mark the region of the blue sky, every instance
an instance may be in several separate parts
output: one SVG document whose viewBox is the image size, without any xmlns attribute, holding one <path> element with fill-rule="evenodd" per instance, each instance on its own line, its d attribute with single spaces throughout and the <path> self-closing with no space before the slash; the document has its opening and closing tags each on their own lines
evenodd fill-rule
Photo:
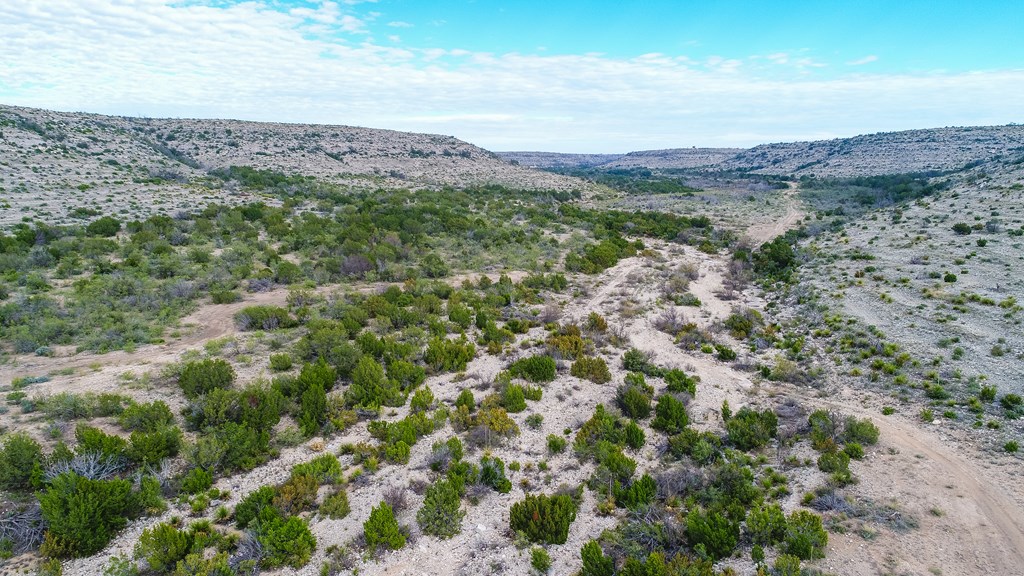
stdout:
<svg viewBox="0 0 1024 576">
<path fill-rule="evenodd" d="M 1024 121 L 1024 1 L 875 1 L 587 2 L 583 1 L 351 0 L 37 0 L 0 3 L 0 103 L 126 115 L 235 118 L 274 121 L 332 123 L 450 134 L 494 150 L 609 152 L 685 146 L 747 146 L 765 142 L 828 138 L 889 130 Z"/>
</svg>

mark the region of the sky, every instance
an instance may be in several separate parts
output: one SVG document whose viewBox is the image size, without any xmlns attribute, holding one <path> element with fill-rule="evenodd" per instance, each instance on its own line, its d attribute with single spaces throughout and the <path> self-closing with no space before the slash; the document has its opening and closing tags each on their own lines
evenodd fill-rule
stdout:
<svg viewBox="0 0 1024 576">
<path fill-rule="evenodd" d="M 771 142 L 824 139 L 903 129 L 1024 122 L 1024 2 L 1009 0 L 785 0 L 761 1 L 437 0 L 0 0 L 0 104 L 131 116 L 234 119 L 340 124 L 452 135 L 492 150 L 536 150 L 590 153 L 699 146 L 742 147 Z"/>
</svg>

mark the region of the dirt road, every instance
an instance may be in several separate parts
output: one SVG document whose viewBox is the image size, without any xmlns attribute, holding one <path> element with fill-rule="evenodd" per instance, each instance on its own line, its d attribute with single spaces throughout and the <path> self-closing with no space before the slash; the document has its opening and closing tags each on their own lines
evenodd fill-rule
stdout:
<svg viewBox="0 0 1024 576">
<path fill-rule="evenodd" d="M 759 246 L 795 227 L 805 215 L 800 206 L 799 198 L 797 198 L 798 188 L 795 183 L 788 183 L 790 187 L 783 196 L 787 206 L 785 214 L 782 218 L 751 226 L 743 237 L 755 246 Z"/>
</svg>

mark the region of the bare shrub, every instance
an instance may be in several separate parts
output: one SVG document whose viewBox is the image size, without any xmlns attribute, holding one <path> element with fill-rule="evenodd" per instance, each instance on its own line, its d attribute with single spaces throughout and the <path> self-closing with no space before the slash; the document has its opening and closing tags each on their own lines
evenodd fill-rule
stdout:
<svg viewBox="0 0 1024 576">
<path fill-rule="evenodd" d="M 44 480 L 51 481 L 62 474 L 69 472 L 94 480 L 101 480 L 111 478 L 126 467 L 123 459 L 103 454 L 99 452 L 89 452 L 76 456 L 69 460 L 60 460 L 53 463 L 44 471 Z"/>
<path fill-rule="evenodd" d="M 812 500 L 811 507 L 819 512 L 834 511 L 853 515 L 854 509 L 844 497 L 834 491 L 828 491 Z"/>
<path fill-rule="evenodd" d="M 41 545 L 46 528 L 46 524 L 43 518 L 40 505 L 34 501 L 28 507 L 4 513 L 0 518 L 0 541 L 7 541 L 11 543 L 13 554 L 19 554 L 37 549 Z"/>
<path fill-rule="evenodd" d="M 675 307 L 670 306 L 664 310 L 654 321 L 655 328 L 663 332 L 673 335 L 677 334 L 687 322 L 684 316 L 678 313 Z"/>
<path fill-rule="evenodd" d="M 549 323 L 556 322 L 562 317 L 562 310 L 560 306 L 552 303 L 545 306 L 538 317 L 539 321 L 545 324 Z"/>
<path fill-rule="evenodd" d="M 252 279 L 247 282 L 247 290 L 251 293 L 267 292 L 273 288 L 273 280 L 268 278 L 262 278 L 258 279 Z"/>
<path fill-rule="evenodd" d="M 383 494 L 383 501 L 389 505 L 395 513 L 401 512 L 408 508 L 409 503 L 407 496 L 407 488 L 394 486 L 385 490 Z"/>
<path fill-rule="evenodd" d="M 243 563 L 251 561 L 252 566 L 247 573 L 250 576 L 255 576 L 259 574 L 259 565 L 266 553 L 262 545 L 256 536 L 251 532 L 247 531 L 240 541 L 234 554 L 230 556 L 228 563 L 232 570 L 239 574 L 245 574 L 239 571 Z"/>
<path fill-rule="evenodd" d="M 663 500 L 684 494 L 692 490 L 703 486 L 707 480 L 704 474 L 700 470 L 692 468 L 684 468 L 680 467 L 665 471 L 657 476 L 656 481 L 658 489 L 658 499 Z"/>
</svg>

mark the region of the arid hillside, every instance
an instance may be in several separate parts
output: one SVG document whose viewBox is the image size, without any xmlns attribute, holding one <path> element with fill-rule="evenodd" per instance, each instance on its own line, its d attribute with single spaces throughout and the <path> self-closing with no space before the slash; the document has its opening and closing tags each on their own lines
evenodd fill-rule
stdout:
<svg viewBox="0 0 1024 576">
<path fill-rule="evenodd" d="M 639 151 L 621 155 L 579 155 L 536 152 L 501 152 L 500 157 L 540 168 L 561 168 L 568 167 L 605 169 L 626 168 L 727 170 L 775 175 L 833 177 L 851 177 L 901 173 L 957 170 L 990 161 L 1012 162 L 1024 157 L 1024 126 L 954 127 L 870 134 L 829 140 L 765 144 L 748 149 L 726 148 L 691 148 Z"/>
<path fill-rule="evenodd" d="M 26 215 L 57 222 L 77 208 L 108 213 L 148 215 L 157 209 L 170 213 L 211 199 L 207 180 L 212 170 L 243 166 L 314 177 L 360 189 L 405 188 L 498 184 L 513 188 L 571 190 L 587 187 L 586 182 L 510 164 L 487 151 L 453 137 L 344 126 L 259 123 L 228 120 L 189 120 L 134 118 L 58 112 L 0 105 L 0 191 L 4 198 L 2 223 L 10 225 Z M 251 201 L 252 195 L 228 190 L 228 194 L 217 194 L 217 201 Z"/>
</svg>

